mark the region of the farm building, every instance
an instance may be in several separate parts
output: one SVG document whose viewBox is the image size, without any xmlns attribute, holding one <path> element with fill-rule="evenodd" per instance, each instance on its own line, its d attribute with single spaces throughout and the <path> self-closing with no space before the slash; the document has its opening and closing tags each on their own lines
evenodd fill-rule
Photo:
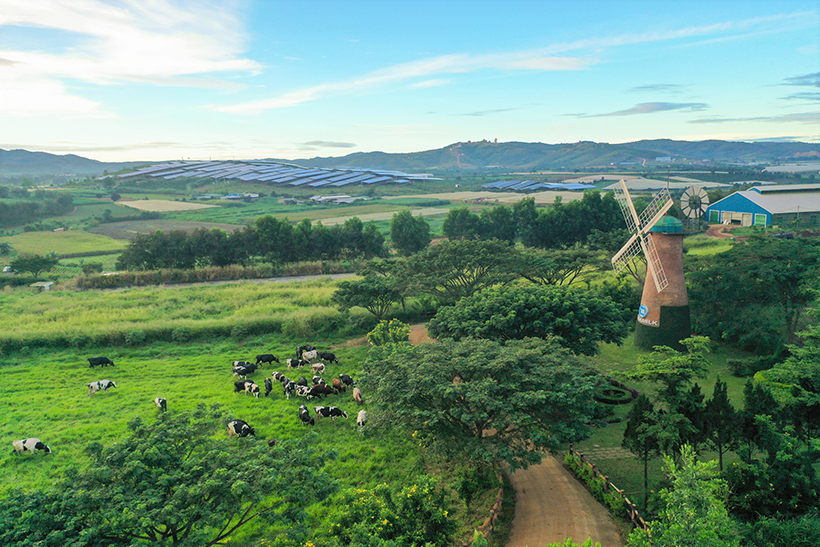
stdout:
<svg viewBox="0 0 820 547">
<path fill-rule="evenodd" d="M 814 227 L 820 226 L 820 184 L 801 184 L 797 185 L 775 185 L 755 187 L 745 191 L 738 191 L 707 207 L 707 217 L 709 222 L 750 226 L 764 226 L 777 225 L 783 227 L 791 227 L 795 226 Z"/>
</svg>

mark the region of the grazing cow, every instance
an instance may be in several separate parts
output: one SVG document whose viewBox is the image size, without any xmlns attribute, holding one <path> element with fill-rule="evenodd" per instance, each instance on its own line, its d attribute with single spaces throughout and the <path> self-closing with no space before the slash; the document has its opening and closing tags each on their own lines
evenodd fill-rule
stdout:
<svg viewBox="0 0 820 547">
<path fill-rule="evenodd" d="M 297 355 L 297 359 L 302 359 L 303 352 L 308 351 L 313 351 L 316 349 L 313 345 L 309 344 L 305 344 L 307 345 L 297 346 L 296 351 Z"/>
<path fill-rule="evenodd" d="M 312 372 L 315 374 L 323 374 L 325 371 L 325 364 L 320 362 L 321 363 L 316 363 L 311 365 Z"/>
<path fill-rule="evenodd" d="M 326 384 L 319 384 L 313 386 L 311 392 L 312 395 L 321 398 L 321 395 L 337 394 L 339 391 L 331 387 Z"/>
<path fill-rule="evenodd" d="M 113 361 L 106 357 L 91 357 L 93 358 L 88 358 L 89 366 L 92 368 L 96 366 L 105 366 L 109 365 L 114 366 Z"/>
<path fill-rule="evenodd" d="M 167 400 L 164 398 L 160 397 L 156 397 L 154 400 L 155 406 L 160 410 L 164 412 L 167 411 Z"/>
<path fill-rule="evenodd" d="M 298 414 L 300 419 L 304 425 L 309 425 L 314 426 L 315 422 L 314 418 L 310 415 L 309 411 L 305 405 L 300 405 Z"/>
<path fill-rule="evenodd" d="M 330 417 L 333 422 L 336 417 L 341 417 L 346 419 L 348 416 L 346 412 L 334 406 L 327 407 L 323 406 L 317 406 L 314 410 L 318 416 L 323 417 Z"/>
<path fill-rule="evenodd" d="M 294 381 L 288 380 L 287 382 L 283 382 L 283 388 L 284 394 L 288 400 L 289 400 L 291 393 L 293 393 L 296 389 L 296 384 Z"/>
<path fill-rule="evenodd" d="M 332 382 L 332 387 L 336 389 L 341 392 L 346 392 L 346 385 L 339 379 L 333 379 Z"/>
<path fill-rule="evenodd" d="M 316 360 L 318 357 L 318 353 L 315 349 L 310 351 L 305 351 L 300 358 L 308 362 Z"/>
<path fill-rule="evenodd" d="M 364 401 L 363 400 L 362 392 L 361 391 L 358 387 L 354 387 L 353 390 L 353 397 L 356 402 L 360 405 L 362 405 Z"/>
<path fill-rule="evenodd" d="M 89 392 L 89 396 L 94 394 L 99 391 L 102 390 L 107 393 L 107 389 L 112 388 L 116 388 L 116 383 L 108 379 L 104 380 L 97 381 L 87 384 Z"/>
<path fill-rule="evenodd" d="M 234 376 L 244 377 L 256 371 L 258 367 L 256 364 L 248 362 L 237 362 L 241 364 L 236 364 L 236 361 L 232 368 Z"/>
<path fill-rule="evenodd" d="M 239 380 L 241 381 L 234 382 L 235 389 L 235 393 L 237 393 L 242 392 L 246 390 L 246 385 L 250 384 L 254 384 L 253 383 L 252 381 L 244 380 Z"/>
<path fill-rule="evenodd" d="M 329 417 L 330 415 L 330 407 L 322 406 L 315 406 L 314 409 L 315 413 L 318 418 Z"/>
<path fill-rule="evenodd" d="M 318 354 L 317 355 L 319 359 L 330 362 L 331 363 L 338 363 L 339 362 L 337 358 L 333 353 L 327 352 L 318 352 Z"/>
<path fill-rule="evenodd" d="M 299 376 L 298 380 L 297 381 L 297 385 L 307 386 L 309 384 L 304 376 Z"/>
<path fill-rule="evenodd" d="M 299 359 L 287 359 L 286 364 L 287 362 L 288 369 L 295 368 L 300 368 L 308 364 L 307 361 L 306 361 Z"/>
<path fill-rule="evenodd" d="M 265 378 L 264 382 L 265 390 L 265 396 L 268 397 L 272 390 L 272 380 L 269 378 Z"/>
<path fill-rule="evenodd" d="M 276 445 L 277 441 L 276 439 L 268 439 L 267 442 L 268 446 L 272 448 L 273 447 Z"/>
<path fill-rule="evenodd" d="M 312 378 L 312 381 L 313 385 L 326 384 L 325 380 L 319 376 L 315 374 Z"/>
<path fill-rule="evenodd" d="M 260 394 L 260 387 L 256 384 L 254 382 L 248 381 L 245 386 L 245 393 L 249 395 L 253 395 L 254 397 L 259 398 Z"/>
<path fill-rule="evenodd" d="M 347 386 L 351 386 L 351 387 L 355 385 L 355 381 L 349 375 L 345 374 L 340 374 L 339 377 Z"/>
<path fill-rule="evenodd" d="M 309 400 L 313 398 L 321 398 L 321 395 L 316 392 L 316 387 L 304 386 L 297 385 L 295 388 L 295 393 L 297 396 L 304 397 Z"/>
<path fill-rule="evenodd" d="M 361 434 L 363 428 L 367 422 L 367 414 L 365 410 L 361 409 L 358 413 L 357 418 L 357 424 L 359 427 L 359 431 Z"/>
<path fill-rule="evenodd" d="M 256 356 L 256 365 L 259 365 L 263 363 L 274 363 L 272 362 L 280 363 L 279 359 L 275 356 L 271 354 L 262 354 Z"/>
<path fill-rule="evenodd" d="M 281 383 L 283 383 L 286 379 L 285 375 L 279 372 L 273 372 L 272 375 L 272 379 Z"/>
<path fill-rule="evenodd" d="M 13 448 L 13 454 L 20 454 L 26 452 L 37 453 L 35 452 L 43 451 L 47 454 L 51 453 L 50 447 L 41 442 L 39 438 L 25 438 L 27 439 L 16 440 L 12 442 Z"/>
<path fill-rule="evenodd" d="M 255 430 L 244 421 L 242 420 L 232 420 L 227 426 L 227 431 L 229 437 L 237 436 L 241 438 L 251 435 L 255 436 Z"/>
<path fill-rule="evenodd" d="M 235 368 L 237 366 L 241 366 L 248 367 L 246 366 L 253 364 L 248 361 L 233 361 L 232 364 Z"/>
</svg>

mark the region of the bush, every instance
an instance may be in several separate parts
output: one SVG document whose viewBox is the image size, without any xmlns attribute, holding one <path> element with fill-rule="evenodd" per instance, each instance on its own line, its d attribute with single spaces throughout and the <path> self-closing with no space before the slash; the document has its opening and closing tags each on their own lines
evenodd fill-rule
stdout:
<svg viewBox="0 0 820 547">
<path fill-rule="evenodd" d="M 595 475 L 592 469 L 571 454 L 567 453 L 564 460 L 565 465 L 586 485 L 587 489 L 593 497 L 606 506 L 611 513 L 616 517 L 625 521 L 627 515 L 626 504 L 622 496 L 616 493 L 610 493 L 605 491 L 604 481 Z"/>
<path fill-rule="evenodd" d="M 133 346 L 144 344 L 146 341 L 146 334 L 142 331 L 132 331 L 125 334 L 125 341 L 126 345 Z"/>
<path fill-rule="evenodd" d="M 190 332 L 186 329 L 181 327 L 178 327 L 172 331 L 171 336 L 172 340 L 176 342 L 183 343 L 189 341 L 191 338 Z"/>
<path fill-rule="evenodd" d="M 101 263 L 89 263 L 82 265 L 82 270 L 83 274 L 87 275 L 95 273 L 100 273 L 103 271 L 103 267 Z"/>
<path fill-rule="evenodd" d="M 595 400 L 601 403 L 613 405 L 626 404 L 631 403 L 633 399 L 632 394 L 629 390 L 612 386 L 607 386 L 596 391 L 593 396 Z"/>
</svg>

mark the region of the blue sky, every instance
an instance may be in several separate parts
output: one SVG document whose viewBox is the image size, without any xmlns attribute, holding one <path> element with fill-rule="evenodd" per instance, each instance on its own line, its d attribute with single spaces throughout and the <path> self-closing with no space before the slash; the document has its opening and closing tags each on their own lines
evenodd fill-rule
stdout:
<svg viewBox="0 0 820 547">
<path fill-rule="evenodd" d="M 776 139 L 820 142 L 820 3 L 813 1 L 742 0 L 666 1 L 392 0 L 213 1 L 131 0 L 0 0 L 0 149 L 22 148 L 62 154 L 73 153 L 105 161 L 192 159 L 303 158 L 373 151 L 408 152 L 438 148 L 458 141 L 487 140 L 561 143 L 585 140 L 615 143 L 654 138 L 752 140 Z"/>
</svg>

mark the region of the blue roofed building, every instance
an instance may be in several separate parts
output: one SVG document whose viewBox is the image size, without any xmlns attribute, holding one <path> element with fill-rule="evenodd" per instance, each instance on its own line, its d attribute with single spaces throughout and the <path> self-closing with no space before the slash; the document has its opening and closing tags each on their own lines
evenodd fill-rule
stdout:
<svg viewBox="0 0 820 547">
<path fill-rule="evenodd" d="M 712 204 L 707 209 L 706 214 L 708 222 L 748 226 L 767 226 L 776 225 L 783 228 L 796 227 L 820 227 L 820 184 L 798 184 L 794 185 L 771 185 L 755 187 L 748 190 L 736 192 Z"/>
</svg>

